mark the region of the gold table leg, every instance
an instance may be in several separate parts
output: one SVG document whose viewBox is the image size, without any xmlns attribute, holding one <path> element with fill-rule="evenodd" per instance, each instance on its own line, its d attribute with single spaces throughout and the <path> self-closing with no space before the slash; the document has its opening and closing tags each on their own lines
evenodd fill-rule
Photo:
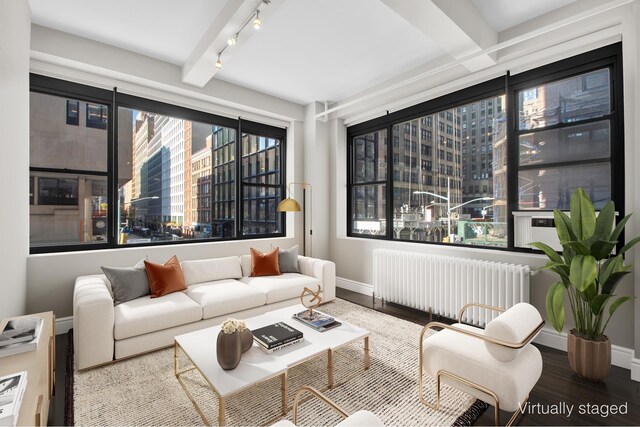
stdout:
<svg viewBox="0 0 640 427">
<path fill-rule="evenodd" d="M 334 382 L 333 361 L 333 351 L 329 348 L 327 353 L 328 359 L 327 365 L 328 379 L 328 388 L 331 389 L 334 387 Z"/>
<path fill-rule="evenodd" d="M 286 370 L 281 376 L 281 391 L 282 405 L 281 412 L 282 410 L 282 415 L 286 415 L 288 411 L 288 376 Z"/>
<path fill-rule="evenodd" d="M 367 371 L 370 367 L 370 355 L 369 342 L 369 338 L 368 336 L 364 338 L 364 367 Z"/>
<path fill-rule="evenodd" d="M 225 405 L 224 398 L 220 397 L 219 398 L 219 402 L 218 421 L 218 425 L 220 426 L 224 426 L 226 425 L 225 412 Z"/>
<path fill-rule="evenodd" d="M 178 358 L 178 346 L 177 342 L 174 342 L 174 374 L 177 378 L 178 376 L 178 370 L 179 368 L 178 363 L 179 365 Z"/>
</svg>

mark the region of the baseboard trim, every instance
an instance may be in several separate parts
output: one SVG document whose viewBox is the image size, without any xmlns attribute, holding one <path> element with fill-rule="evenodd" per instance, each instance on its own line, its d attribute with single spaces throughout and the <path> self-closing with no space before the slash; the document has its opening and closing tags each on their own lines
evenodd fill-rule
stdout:
<svg viewBox="0 0 640 427">
<path fill-rule="evenodd" d="M 639 381 L 640 383 L 640 359 L 634 357 L 631 362 L 631 379 L 635 381 Z"/>
<path fill-rule="evenodd" d="M 336 286 L 341 288 L 362 294 L 369 296 L 373 296 L 373 286 L 371 285 L 339 277 L 336 277 Z"/>
<path fill-rule="evenodd" d="M 542 329 L 535 341 L 533 342 L 566 352 L 567 346 L 567 333 L 558 334 L 555 330 L 547 326 Z M 632 360 L 636 360 L 638 364 L 638 376 L 640 377 L 640 359 L 634 359 L 634 350 L 622 346 L 612 345 L 612 365 L 628 369 L 632 369 Z"/>
<path fill-rule="evenodd" d="M 73 328 L 73 316 L 67 316 L 69 317 L 56 318 L 55 323 L 55 327 L 56 335 L 66 334 L 69 330 Z"/>
</svg>

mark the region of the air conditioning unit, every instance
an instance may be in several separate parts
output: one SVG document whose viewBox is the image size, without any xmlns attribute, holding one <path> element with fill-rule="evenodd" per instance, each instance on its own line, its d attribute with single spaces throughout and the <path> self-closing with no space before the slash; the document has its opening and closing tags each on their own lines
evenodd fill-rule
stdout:
<svg viewBox="0 0 640 427">
<path fill-rule="evenodd" d="M 562 251 L 555 227 L 554 216 L 552 212 L 513 211 L 514 221 L 514 246 L 522 248 L 532 248 L 528 243 L 535 242 L 542 242 L 548 245 L 556 251 Z M 566 215 L 570 215 L 569 211 L 565 211 Z M 615 213 L 617 218 L 618 212 Z"/>
<path fill-rule="evenodd" d="M 519 211 L 513 212 L 514 218 L 514 243 L 516 247 L 525 248 L 532 248 L 528 243 L 541 241 L 558 251 L 562 250 L 555 227 L 553 212 L 540 212 Z"/>
</svg>

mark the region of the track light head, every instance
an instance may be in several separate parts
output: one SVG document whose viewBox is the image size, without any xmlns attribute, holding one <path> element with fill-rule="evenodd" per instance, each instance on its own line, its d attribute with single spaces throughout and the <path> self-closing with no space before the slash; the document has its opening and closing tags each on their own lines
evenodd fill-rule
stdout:
<svg viewBox="0 0 640 427">
<path fill-rule="evenodd" d="M 232 36 L 232 37 L 228 39 L 227 44 L 230 46 L 235 46 L 237 43 L 237 34 L 236 34 Z"/>
<path fill-rule="evenodd" d="M 253 22 L 253 27 L 257 30 L 259 30 L 261 27 L 261 21 L 259 17 L 259 10 L 256 10 L 256 16 Z"/>
<path fill-rule="evenodd" d="M 222 64 L 220 56 L 220 54 L 218 54 L 217 60 L 215 64 L 215 67 L 218 69 L 222 69 Z"/>
</svg>

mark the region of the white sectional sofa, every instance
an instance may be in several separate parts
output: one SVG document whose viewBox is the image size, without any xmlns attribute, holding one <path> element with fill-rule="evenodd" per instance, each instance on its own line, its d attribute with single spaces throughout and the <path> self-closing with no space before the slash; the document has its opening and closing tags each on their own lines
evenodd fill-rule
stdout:
<svg viewBox="0 0 640 427">
<path fill-rule="evenodd" d="M 188 290 L 152 299 L 146 296 L 114 306 L 110 282 L 103 274 L 77 277 L 75 284 L 73 305 L 74 343 L 76 369 L 84 369 L 172 345 L 174 336 L 218 324 L 228 317 L 245 318 L 297 303 L 305 286 L 314 289 L 320 284 L 324 303 L 335 299 L 335 264 L 329 261 L 299 256 L 298 262 L 301 273 L 285 273 L 279 276 L 248 277 L 251 270 L 251 259 L 249 255 L 189 261 L 182 261 L 182 267 Z"/>
</svg>

